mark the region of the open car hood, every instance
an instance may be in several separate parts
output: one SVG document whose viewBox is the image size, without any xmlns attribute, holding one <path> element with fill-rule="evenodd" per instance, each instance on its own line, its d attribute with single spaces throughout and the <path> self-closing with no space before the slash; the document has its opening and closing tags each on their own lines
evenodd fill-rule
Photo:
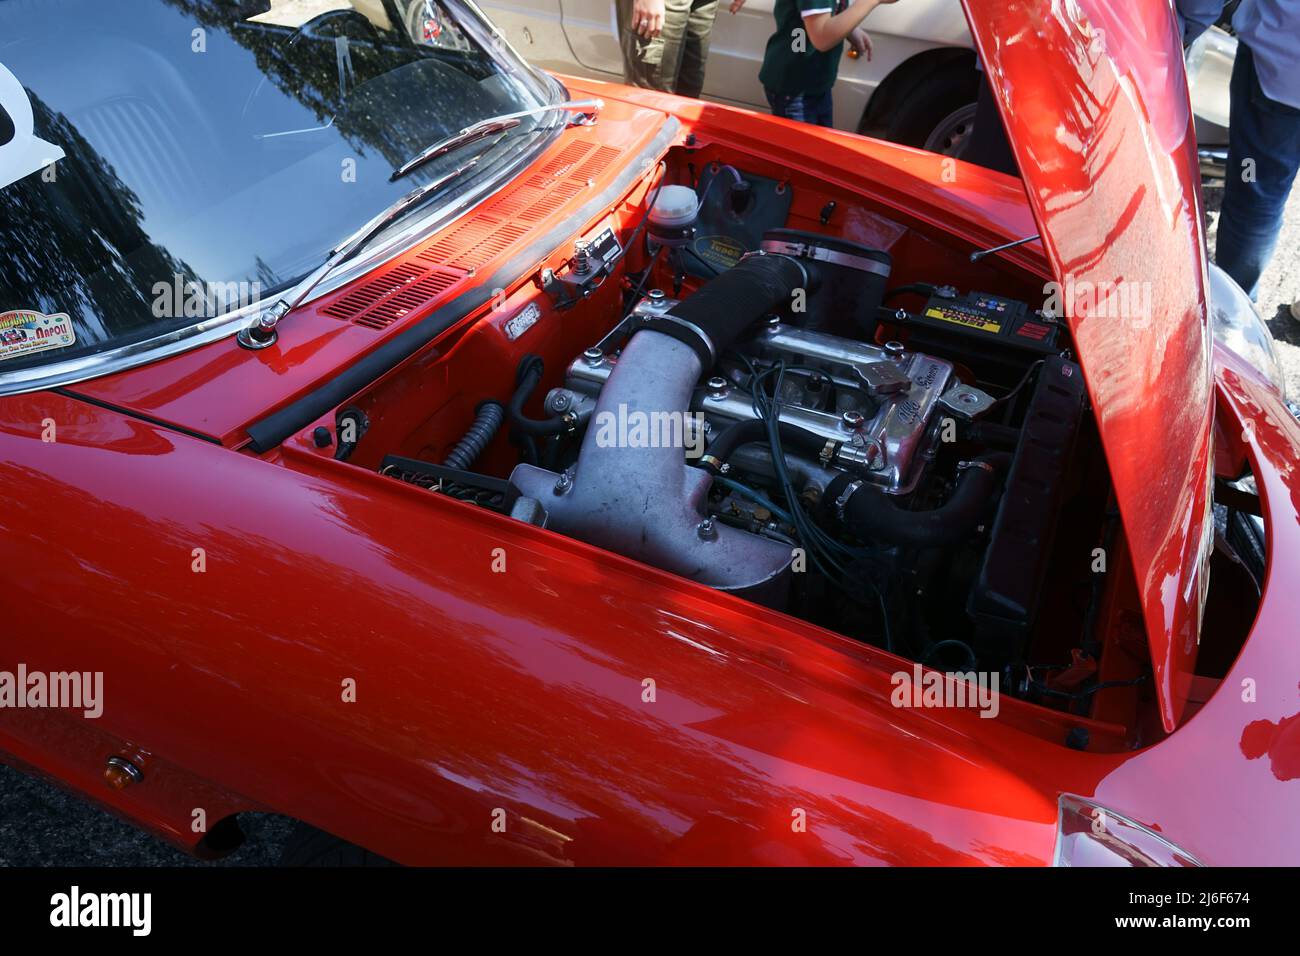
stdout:
<svg viewBox="0 0 1300 956">
<path fill-rule="evenodd" d="M 1000 109 L 1073 333 L 1104 446 L 1142 600 L 1162 721 L 1171 732 L 1184 712 L 1197 650 L 1212 532 L 1210 501 L 1213 394 L 1198 164 L 1180 40 L 1168 0 L 963 0 L 979 55 Z"/>
</svg>

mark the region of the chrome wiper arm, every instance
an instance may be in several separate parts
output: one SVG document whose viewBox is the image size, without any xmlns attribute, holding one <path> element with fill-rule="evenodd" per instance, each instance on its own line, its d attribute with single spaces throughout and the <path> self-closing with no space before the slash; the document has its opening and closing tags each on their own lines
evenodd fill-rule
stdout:
<svg viewBox="0 0 1300 956">
<path fill-rule="evenodd" d="M 390 182 L 398 180 L 426 163 L 473 143 L 498 133 L 503 133 L 519 125 L 521 121 L 513 118 L 508 120 L 486 120 L 475 124 L 422 150 L 395 170 L 390 176 Z"/>
<path fill-rule="evenodd" d="M 476 165 L 485 151 L 440 177 L 409 192 L 366 223 L 334 248 L 320 266 L 284 292 L 273 305 L 260 311 L 255 319 L 236 334 L 238 345 L 251 349 L 262 349 L 274 343 L 278 335 L 276 328 L 278 322 L 304 302 L 321 282 L 336 269 L 354 257 L 371 239 L 416 208 L 438 191 Z"/>
<path fill-rule="evenodd" d="M 604 102 L 598 99 L 565 101 L 483 119 L 423 149 L 413 157 L 400 165 L 390 176 L 390 181 L 396 181 L 420 166 L 469 144 L 495 134 L 507 131 L 520 125 L 524 117 L 562 110 L 578 114 L 569 125 L 592 125 Z"/>
<path fill-rule="evenodd" d="M 255 319 L 237 333 L 236 338 L 241 346 L 252 349 L 264 348 L 276 342 L 278 322 L 305 301 L 319 284 L 337 268 L 352 258 L 376 235 L 420 205 L 430 196 L 477 164 L 494 142 L 470 160 L 436 179 L 411 191 L 371 220 L 333 249 L 322 265 L 284 292 L 273 305 L 260 311 Z M 502 133 L 518 125 L 523 117 L 559 110 L 572 111 L 579 115 L 569 124 L 592 125 L 604 102 L 598 99 L 550 104 L 482 120 L 433 145 L 402 165 L 390 178 L 395 179 L 430 160 L 497 133 Z"/>
</svg>

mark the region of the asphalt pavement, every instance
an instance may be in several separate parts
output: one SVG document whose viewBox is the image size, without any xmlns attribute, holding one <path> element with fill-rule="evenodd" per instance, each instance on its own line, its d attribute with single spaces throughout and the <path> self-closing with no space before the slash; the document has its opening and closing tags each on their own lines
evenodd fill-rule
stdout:
<svg viewBox="0 0 1300 956">
<path fill-rule="evenodd" d="M 253 814 L 241 816 L 241 824 L 249 838 L 237 851 L 215 863 L 200 861 L 54 785 L 26 776 L 11 768 L 0 765 L 0 866 L 275 866 L 293 823 L 280 816 Z"/>
</svg>

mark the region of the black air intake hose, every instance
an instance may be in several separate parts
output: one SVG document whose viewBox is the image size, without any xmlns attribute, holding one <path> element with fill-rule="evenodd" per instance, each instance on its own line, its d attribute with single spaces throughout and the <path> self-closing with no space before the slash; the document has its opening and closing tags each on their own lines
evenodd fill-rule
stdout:
<svg viewBox="0 0 1300 956">
<path fill-rule="evenodd" d="M 700 357 L 704 370 L 711 368 L 719 355 L 734 342 L 756 321 L 788 304 L 795 290 L 807 287 L 809 279 L 802 265 L 794 258 L 776 254 L 749 256 L 704 284 L 698 291 L 679 302 L 664 317 L 648 319 L 643 326 L 671 336 L 691 346 Z"/>
<path fill-rule="evenodd" d="M 866 485 L 854 492 L 843 507 L 844 522 L 855 532 L 894 544 L 911 547 L 926 548 L 949 544 L 969 534 L 984 516 L 991 512 L 1012 457 L 1005 453 L 991 453 L 972 459 L 960 475 L 956 489 L 950 499 L 938 508 L 922 511 L 911 511 L 898 507 L 894 498 Z M 843 475 L 829 485 L 823 497 L 824 502 L 833 505 L 853 480 L 851 476 Z"/>
<path fill-rule="evenodd" d="M 496 434 L 504 417 L 504 407 L 496 400 L 486 400 L 477 407 L 475 419 L 469 430 L 448 455 L 443 465 L 463 471 L 468 471 Z"/>
</svg>

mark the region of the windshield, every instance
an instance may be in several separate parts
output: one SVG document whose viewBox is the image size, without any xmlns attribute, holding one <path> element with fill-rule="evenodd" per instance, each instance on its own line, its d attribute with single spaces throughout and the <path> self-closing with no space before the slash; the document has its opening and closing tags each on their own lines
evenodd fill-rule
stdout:
<svg viewBox="0 0 1300 956">
<path fill-rule="evenodd" d="M 156 337 L 258 302 L 318 267 L 334 245 L 402 196 L 487 148 L 481 170 L 539 140 L 529 132 L 555 124 L 555 114 L 530 117 L 508 134 L 438 159 L 393 182 L 393 171 L 424 148 L 484 117 L 539 106 L 551 98 L 541 79 L 492 35 L 482 19 L 455 0 L 119 0 L 0 0 L 0 377 L 16 369 L 82 357 Z"/>
</svg>

